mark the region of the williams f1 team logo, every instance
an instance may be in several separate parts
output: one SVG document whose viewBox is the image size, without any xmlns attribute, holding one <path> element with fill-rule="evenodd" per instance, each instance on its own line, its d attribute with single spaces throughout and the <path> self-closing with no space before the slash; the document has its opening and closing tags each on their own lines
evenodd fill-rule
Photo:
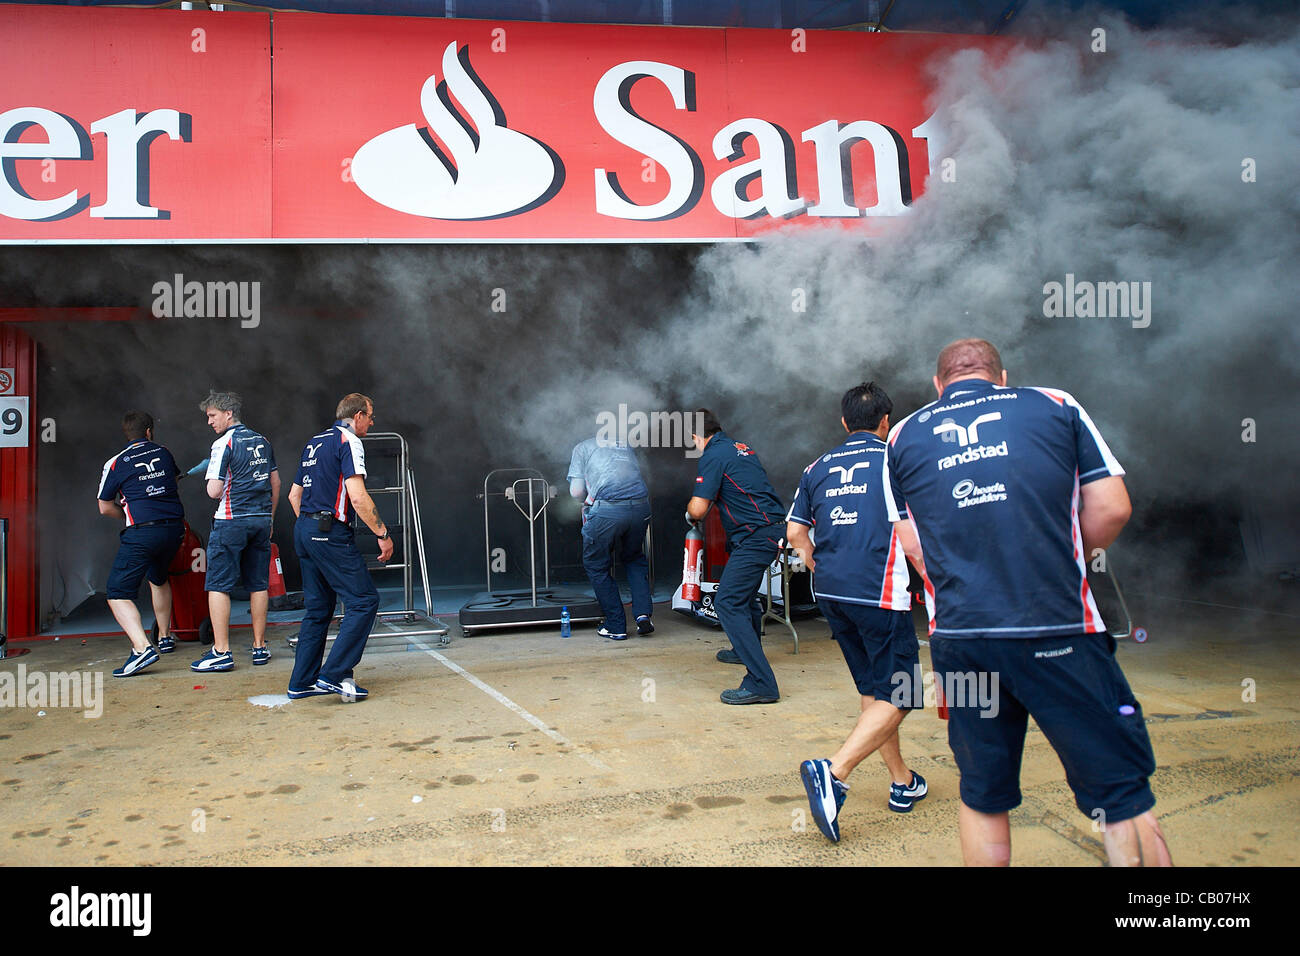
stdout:
<svg viewBox="0 0 1300 956">
<path fill-rule="evenodd" d="M 465 221 L 503 218 L 530 211 L 557 195 L 564 181 L 564 167 L 558 155 L 541 141 L 509 128 L 502 108 L 470 64 L 468 49 L 452 43 L 443 52 L 441 81 L 435 73 L 425 80 L 419 97 L 427 127 L 408 124 L 379 134 L 363 145 L 354 156 L 350 171 L 357 186 L 371 199 L 396 211 L 435 219 Z"/>
</svg>

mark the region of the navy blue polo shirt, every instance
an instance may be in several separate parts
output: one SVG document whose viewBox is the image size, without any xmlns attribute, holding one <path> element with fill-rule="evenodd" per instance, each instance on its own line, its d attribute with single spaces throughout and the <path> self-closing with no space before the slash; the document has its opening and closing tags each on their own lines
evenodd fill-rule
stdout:
<svg viewBox="0 0 1300 956">
<path fill-rule="evenodd" d="M 312 437 L 304 447 L 294 483 L 304 488 L 299 513 L 332 512 L 337 520 L 345 523 L 350 520 L 352 509 L 345 485 L 346 479 L 355 475 L 364 477 L 366 473 L 363 443 L 353 431 L 336 422 L 331 428 Z"/>
<path fill-rule="evenodd" d="M 786 509 L 775 492 L 756 454 L 746 444 L 734 441 L 721 431 L 714 434 L 699 458 L 694 496 L 716 501 L 723 528 L 730 544 L 737 544 L 759 528 L 781 521 Z"/>
<path fill-rule="evenodd" d="M 871 432 L 856 432 L 841 444 L 810 464 L 803 474 L 786 520 L 814 528 L 814 560 L 813 590 L 815 597 L 900 611 L 910 610 L 909 577 L 906 557 L 885 506 L 882 481 L 887 444 Z"/>
<path fill-rule="evenodd" d="M 940 398 L 899 422 L 890 433 L 884 482 L 885 500 L 891 521 L 911 516 L 919 536 L 927 571 L 927 601 L 932 635 L 950 638 L 1034 638 L 1105 630 L 1089 587 L 1078 518 L 1080 485 L 1124 472 L 1086 412 L 1067 392 L 1037 387 L 1005 388 L 974 378 L 951 383 Z"/>
<path fill-rule="evenodd" d="M 170 452 L 164 447 L 152 441 L 143 439 L 132 443 L 104 464 L 97 498 L 106 501 L 116 501 L 119 497 L 126 517 L 126 527 L 145 522 L 182 519 L 184 514 L 177 487 L 178 468 Z"/>
<path fill-rule="evenodd" d="M 241 423 L 236 423 L 222 433 L 213 443 L 205 479 L 210 480 L 221 480 L 226 483 L 215 514 L 216 519 L 271 516 L 272 510 L 270 474 L 276 467 L 273 451 L 267 439 Z"/>
</svg>

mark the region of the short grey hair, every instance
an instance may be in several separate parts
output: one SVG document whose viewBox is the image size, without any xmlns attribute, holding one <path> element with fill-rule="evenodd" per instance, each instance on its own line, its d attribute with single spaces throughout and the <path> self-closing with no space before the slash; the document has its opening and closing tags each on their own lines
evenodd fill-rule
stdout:
<svg viewBox="0 0 1300 956">
<path fill-rule="evenodd" d="M 241 421 L 242 400 L 239 394 L 234 392 L 220 392 L 212 389 L 208 395 L 199 405 L 200 410 L 205 412 L 213 408 L 218 410 L 231 412 L 236 421 Z"/>
</svg>

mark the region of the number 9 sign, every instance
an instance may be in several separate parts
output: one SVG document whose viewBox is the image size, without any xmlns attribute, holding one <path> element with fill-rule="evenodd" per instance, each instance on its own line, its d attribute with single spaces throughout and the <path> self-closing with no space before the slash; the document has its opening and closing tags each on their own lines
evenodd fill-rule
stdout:
<svg viewBox="0 0 1300 956">
<path fill-rule="evenodd" d="M 0 396 L 0 447 L 27 447 L 29 443 L 29 398 L 25 396 Z"/>
</svg>

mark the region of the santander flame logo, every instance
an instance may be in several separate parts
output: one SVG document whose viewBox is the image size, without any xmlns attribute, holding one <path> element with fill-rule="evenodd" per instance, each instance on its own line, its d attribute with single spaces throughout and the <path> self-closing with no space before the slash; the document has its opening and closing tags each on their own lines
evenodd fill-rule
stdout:
<svg viewBox="0 0 1300 956">
<path fill-rule="evenodd" d="M 420 101 L 428 127 L 409 124 L 381 133 L 364 144 L 353 156 L 351 171 L 355 183 L 370 199 L 400 212 L 443 220 L 485 220 L 517 215 L 544 204 L 559 192 L 564 180 L 564 166 L 554 151 L 538 140 L 507 127 L 502 108 L 470 65 L 467 46 L 459 49 L 454 41 L 443 51 L 442 80 L 431 74 L 422 86 Z"/>
</svg>

